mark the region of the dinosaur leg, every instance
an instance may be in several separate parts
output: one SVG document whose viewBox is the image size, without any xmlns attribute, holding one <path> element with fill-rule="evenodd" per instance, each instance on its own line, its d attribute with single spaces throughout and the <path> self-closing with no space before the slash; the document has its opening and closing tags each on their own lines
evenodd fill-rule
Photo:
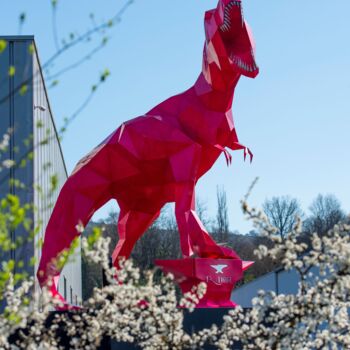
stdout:
<svg viewBox="0 0 350 350">
<path fill-rule="evenodd" d="M 62 252 L 70 248 L 73 240 L 80 235 L 77 225 L 79 224 L 86 225 L 95 211 L 110 199 L 110 181 L 105 177 L 98 174 L 88 166 L 83 166 L 75 172 L 68 178 L 61 191 L 46 229 L 40 263 L 38 269 L 37 276 L 41 287 L 48 285 L 53 296 L 57 296 L 65 305 L 67 304 L 63 297 L 57 292 L 57 283 L 63 266 L 57 266 L 56 260 Z"/>
<path fill-rule="evenodd" d="M 180 236 L 181 248 L 184 256 L 187 257 L 194 253 L 204 258 L 224 258 L 239 259 L 238 255 L 233 250 L 218 245 L 211 237 L 206 230 L 195 211 L 195 198 L 194 183 L 187 183 L 179 187 L 176 198 L 175 213 L 178 225 Z"/>
<path fill-rule="evenodd" d="M 121 258 L 125 258 L 127 259 L 130 255 L 133 248 L 137 241 L 152 223 L 156 220 L 160 213 L 159 209 L 153 211 L 152 213 L 148 212 L 143 212 L 126 209 L 122 205 L 118 221 L 118 228 L 119 240 L 112 255 L 113 265 L 118 268 L 118 260 Z"/>
</svg>

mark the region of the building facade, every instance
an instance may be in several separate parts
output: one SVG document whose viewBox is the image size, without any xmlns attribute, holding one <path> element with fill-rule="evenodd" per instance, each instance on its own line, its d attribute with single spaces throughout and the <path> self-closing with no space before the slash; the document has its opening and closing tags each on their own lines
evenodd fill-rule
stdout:
<svg viewBox="0 0 350 350">
<path fill-rule="evenodd" d="M 231 299 L 236 303 L 244 308 L 252 308 L 252 300 L 258 296 L 259 291 L 269 292 L 273 292 L 277 295 L 283 294 L 286 295 L 295 295 L 298 293 L 300 280 L 300 276 L 294 268 L 287 271 L 287 270 L 281 268 L 266 274 L 252 281 L 241 286 L 233 291 Z M 315 267 L 309 271 L 313 274 L 307 278 L 311 280 L 320 277 L 319 269 Z"/>
<path fill-rule="evenodd" d="M 33 204 L 33 208 L 30 212 L 33 223 L 33 227 L 38 228 L 34 240 L 28 242 L 25 238 L 29 233 L 24 227 L 19 227 L 11 233 L 11 238 L 14 242 L 20 237 L 24 238 L 25 244 L 19 248 L 2 255 L 2 259 L 12 259 L 16 261 L 23 261 L 23 267 L 29 275 L 35 276 L 38 263 L 41 253 L 40 247 L 44 238 L 44 232 L 60 190 L 67 177 L 67 173 L 58 135 L 50 105 L 37 50 L 33 36 L 0 37 L 6 48 L 0 54 L 0 139 L 5 132 L 10 134 L 9 146 L 2 155 L 2 159 L 12 159 L 16 164 L 8 169 L 2 169 L 0 176 L 0 199 L 9 193 L 18 196 L 22 204 L 28 203 Z M 59 282 L 59 291 L 71 304 L 80 304 L 82 295 L 81 266 L 81 256 L 79 250 L 64 269 Z M 32 263 L 34 256 L 36 263 Z"/>
</svg>

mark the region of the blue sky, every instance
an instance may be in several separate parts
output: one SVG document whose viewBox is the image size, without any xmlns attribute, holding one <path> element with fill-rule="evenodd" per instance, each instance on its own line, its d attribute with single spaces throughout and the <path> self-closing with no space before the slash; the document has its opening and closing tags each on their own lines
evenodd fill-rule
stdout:
<svg viewBox="0 0 350 350">
<path fill-rule="evenodd" d="M 254 32 L 257 45 L 257 59 L 262 73 L 254 80 L 242 78 L 237 88 L 233 109 L 239 140 L 251 148 L 255 156 L 253 164 L 244 163 L 242 153 L 235 152 L 232 166 L 228 169 L 222 156 L 209 173 L 201 179 L 197 189 L 198 196 L 207 203 L 209 214 L 215 216 L 217 186 L 224 186 L 227 192 L 231 229 L 246 232 L 251 228 L 241 214 L 239 202 L 255 177 L 261 178 L 251 197 L 251 204 L 259 206 L 265 198 L 277 195 L 290 195 L 299 199 L 305 211 L 318 193 L 334 193 L 340 200 L 345 210 L 350 212 L 350 188 L 349 184 L 350 162 L 349 112 L 350 80 L 349 66 L 350 60 L 350 27 L 348 19 L 350 4 L 348 0 L 329 2 L 318 0 L 268 1 L 244 0 L 245 15 Z M 62 145 L 69 173 L 76 162 L 124 121 L 144 113 L 161 101 L 190 87 L 200 72 L 203 41 L 203 12 L 217 5 L 215 0 L 181 0 L 171 1 L 149 0 L 136 0 L 123 17 L 122 22 L 110 32 L 111 40 L 105 49 L 78 69 L 65 75 L 56 88 L 48 90 L 57 125 L 62 125 L 64 117 L 69 116 L 82 102 L 103 69 L 110 68 L 111 75 L 89 106 L 69 128 Z M 27 17 L 22 33 L 35 35 L 42 63 L 54 52 L 49 0 L 26 1 L 22 0 L 3 1 L 0 16 L 0 34 L 18 34 L 18 15 L 25 10 Z M 61 37 L 73 32 L 82 32 L 90 26 L 89 13 L 94 12 L 96 21 L 107 19 L 123 5 L 126 1 L 94 0 L 58 0 L 58 30 Z M 53 72 L 89 50 L 89 45 L 82 45 L 57 62 Z M 97 217 L 105 215 L 109 208 L 105 208 Z"/>
</svg>

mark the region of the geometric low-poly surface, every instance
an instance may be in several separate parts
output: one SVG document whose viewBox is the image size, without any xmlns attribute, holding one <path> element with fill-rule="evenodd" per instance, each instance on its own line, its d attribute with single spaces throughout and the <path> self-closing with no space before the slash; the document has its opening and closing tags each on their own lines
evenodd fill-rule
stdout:
<svg viewBox="0 0 350 350">
<path fill-rule="evenodd" d="M 231 295 L 236 282 L 242 279 L 244 271 L 250 267 L 254 262 L 244 261 L 237 259 L 218 259 L 188 258 L 179 260 L 157 260 L 156 264 L 161 267 L 164 272 L 173 274 L 175 278 L 184 294 L 189 292 L 200 283 L 203 282 L 206 284 L 206 293 L 196 306 L 196 308 L 232 308 L 237 305 L 231 299 Z"/>
<path fill-rule="evenodd" d="M 242 15 L 241 1 L 220 0 L 216 8 L 205 13 L 205 37 L 202 71 L 194 85 L 186 91 L 161 103 L 144 115 L 125 122 L 84 158 L 80 161 L 62 188 L 46 230 L 41 259 L 37 275 L 41 286 L 52 282 L 51 292 L 63 300 L 56 287 L 60 272 L 53 260 L 64 250 L 69 248 L 73 239 L 80 235 L 76 228 L 78 223 L 86 225 L 96 210 L 112 198 L 116 199 L 120 207 L 120 214 L 118 223 L 119 241 L 113 253 L 113 262 L 117 267 L 120 256 L 128 258 L 136 242 L 158 216 L 162 207 L 169 202 L 175 202 L 175 213 L 179 231 L 182 254 L 185 258 L 195 256 L 202 258 L 225 259 L 239 259 L 238 255 L 231 249 L 218 245 L 210 236 L 195 212 L 195 186 L 199 178 L 209 170 L 223 152 L 227 162 L 231 164 L 231 156 L 227 149 L 244 151 L 244 159 L 248 155 L 251 161 L 253 156 L 248 148 L 239 143 L 231 110 L 236 85 L 242 75 L 253 78 L 259 73 L 254 56 L 254 44 L 252 34 Z"/>
</svg>

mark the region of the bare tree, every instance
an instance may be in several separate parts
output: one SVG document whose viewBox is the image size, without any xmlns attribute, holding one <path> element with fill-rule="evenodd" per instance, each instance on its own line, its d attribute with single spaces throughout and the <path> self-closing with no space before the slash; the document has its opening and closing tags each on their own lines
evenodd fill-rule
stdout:
<svg viewBox="0 0 350 350">
<path fill-rule="evenodd" d="M 140 267 L 143 271 L 154 267 L 154 261 L 157 259 L 172 259 L 179 258 L 181 254 L 179 239 L 179 235 L 175 218 L 171 205 L 167 205 L 162 209 L 160 217 L 145 233 L 136 244 L 131 255 L 132 258 L 136 266 Z"/>
<path fill-rule="evenodd" d="M 111 224 L 116 226 L 118 222 L 119 212 L 114 209 L 111 209 L 108 214 L 107 218 L 104 220 L 106 224 Z"/>
<path fill-rule="evenodd" d="M 227 200 L 226 193 L 224 189 L 224 188 L 217 187 L 217 210 L 215 230 L 214 234 L 215 234 L 219 242 L 227 242 L 229 234 L 229 222 L 228 215 Z"/>
<path fill-rule="evenodd" d="M 297 199 L 286 196 L 279 197 L 272 197 L 272 199 L 266 199 L 263 205 L 263 209 L 270 222 L 273 226 L 277 228 L 279 234 L 282 240 L 284 240 L 287 233 L 291 231 L 296 223 L 297 217 L 302 217 L 303 213 L 300 207 L 300 205 Z"/>
<path fill-rule="evenodd" d="M 273 242 L 269 238 L 263 237 L 260 235 L 256 235 L 256 233 L 240 234 L 236 232 L 230 235 L 229 240 L 229 244 L 239 255 L 242 260 L 249 261 L 255 261 L 254 265 L 246 271 L 244 275 L 244 279 L 237 283 L 238 286 L 250 281 L 274 270 L 280 265 L 280 260 L 274 261 L 268 257 L 257 257 L 253 252 L 261 245 L 265 245 L 269 249 L 273 249 Z"/>
<path fill-rule="evenodd" d="M 325 195 L 319 194 L 312 203 L 309 209 L 311 213 L 310 217 L 306 220 L 304 225 L 307 233 L 317 232 L 324 235 L 326 233 L 342 220 L 345 219 L 345 214 L 341 207 L 341 203 L 334 195 L 330 194 Z"/>
<path fill-rule="evenodd" d="M 209 217 L 208 216 L 208 212 L 207 203 L 203 200 L 200 198 L 196 198 L 196 211 L 197 213 L 199 218 L 205 227 L 207 227 L 209 226 L 211 221 Z"/>
</svg>

